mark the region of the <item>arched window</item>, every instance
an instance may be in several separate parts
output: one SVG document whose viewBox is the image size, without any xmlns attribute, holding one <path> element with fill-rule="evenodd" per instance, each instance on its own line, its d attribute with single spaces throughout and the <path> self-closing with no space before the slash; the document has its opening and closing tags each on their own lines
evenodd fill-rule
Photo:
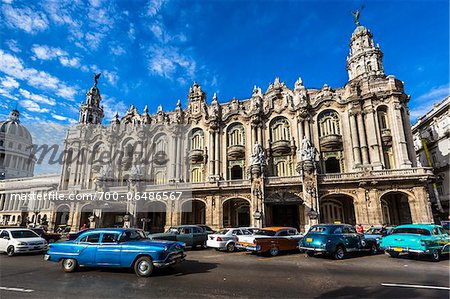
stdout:
<svg viewBox="0 0 450 299">
<path fill-rule="evenodd" d="M 163 152 L 161 153 L 166 153 L 167 149 L 167 144 L 166 137 L 167 136 L 163 135 L 156 140 L 155 151 L 156 153 Z"/>
<path fill-rule="evenodd" d="M 166 184 L 166 175 L 165 171 L 159 171 L 155 173 L 155 184 L 157 185 L 161 185 Z"/>
<path fill-rule="evenodd" d="M 274 158 L 274 175 L 280 177 L 292 176 L 292 171 L 291 162 L 288 157 L 278 157 Z"/>
<path fill-rule="evenodd" d="M 340 122 L 338 113 L 332 110 L 328 110 L 323 112 L 319 115 L 319 135 L 320 137 L 332 135 L 341 135 L 340 130 Z"/>
<path fill-rule="evenodd" d="M 388 116 L 387 112 L 387 108 L 384 106 L 381 107 L 377 109 L 377 113 L 380 130 L 387 129 L 389 128 Z"/>
<path fill-rule="evenodd" d="M 240 124 L 234 124 L 229 127 L 228 132 L 228 146 L 241 145 L 245 145 L 245 138 L 244 127 Z"/>
<path fill-rule="evenodd" d="M 204 135 L 202 130 L 201 129 L 197 129 L 193 131 L 191 139 L 191 150 L 203 150 L 204 146 Z"/>
<path fill-rule="evenodd" d="M 289 121 L 285 118 L 278 118 L 273 121 L 271 127 L 272 142 L 283 140 L 288 141 L 291 139 L 290 129 Z"/>
<path fill-rule="evenodd" d="M 191 172 L 191 181 L 192 183 L 201 182 L 203 181 L 201 168 L 197 167 L 195 168 L 193 168 Z"/>
</svg>

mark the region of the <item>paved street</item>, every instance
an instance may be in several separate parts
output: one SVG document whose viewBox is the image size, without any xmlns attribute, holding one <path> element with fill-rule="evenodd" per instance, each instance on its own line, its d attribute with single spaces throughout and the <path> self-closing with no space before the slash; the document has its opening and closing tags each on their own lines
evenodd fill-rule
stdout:
<svg viewBox="0 0 450 299">
<path fill-rule="evenodd" d="M 449 287 L 449 259 L 436 263 L 407 258 L 393 259 L 385 255 L 369 256 L 360 256 L 340 261 L 323 258 L 310 258 L 300 254 L 289 254 L 273 258 L 261 257 L 242 252 L 236 253 L 224 253 L 213 250 L 190 250 L 186 261 L 173 269 L 158 270 L 149 278 L 138 278 L 131 270 L 103 269 L 83 269 L 71 274 L 64 273 L 58 264 L 43 261 L 42 255 L 30 255 L 10 257 L 0 255 L 1 276 L 0 281 L 0 298 L 92 298 L 197 297 L 208 297 L 225 298 L 234 297 L 255 298 L 259 297 L 288 298 L 324 298 L 329 297 L 360 298 L 374 297 L 391 298 L 448 298 L 449 290 L 444 290 L 390 286 L 383 286 L 382 283 Z"/>
</svg>

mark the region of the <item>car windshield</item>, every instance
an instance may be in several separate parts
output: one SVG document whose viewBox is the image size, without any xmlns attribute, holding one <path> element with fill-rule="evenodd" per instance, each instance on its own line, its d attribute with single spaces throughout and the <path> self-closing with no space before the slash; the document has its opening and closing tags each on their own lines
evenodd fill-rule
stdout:
<svg viewBox="0 0 450 299">
<path fill-rule="evenodd" d="M 271 236 L 275 236 L 276 232 L 275 231 L 262 229 L 263 230 L 259 230 L 254 234 L 260 235 Z"/>
<path fill-rule="evenodd" d="M 223 229 L 218 232 L 216 233 L 219 234 L 223 235 L 227 234 L 228 231 L 229 233 L 229 229 Z"/>
<path fill-rule="evenodd" d="M 15 230 L 10 232 L 13 238 L 32 238 L 39 237 L 36 233 L 30 230 Z"/>
<path fill-rule="evenodd" d="M 124 232 L 121 237 L 121 241 L 131 241 L 142 240 L 147 239 L 145 234 L 146 233 L 140 230 L 130 230 Z"/>
<path fill-rule="evenodd" d="M 383 228 L 372 228 L 368 229 L 365 233 L 366 234 L 382 234 L 383 232 Z"/>
<path fill-rule="evenodd" d="M 179 228 L 174 227 L 170 227 L 166 232 L 167 233 L 177 233 L 179 232 Z"/>
<path fill-rule="evenodd" d="M 427 235 L 431 235 L 430 231 L 427 230 L 422 228 L 417 228 L 407 227 L 405 228 L 397 228 L 393 230 L 392 234 L 412 234 Z"/>
<path fill-rule="evenodd" d="M 310 230 L 309 232 L 312 233 L 326 233 L 327 231 L 327 227 L 325 226 L 313 226 Z"/>
</svg>

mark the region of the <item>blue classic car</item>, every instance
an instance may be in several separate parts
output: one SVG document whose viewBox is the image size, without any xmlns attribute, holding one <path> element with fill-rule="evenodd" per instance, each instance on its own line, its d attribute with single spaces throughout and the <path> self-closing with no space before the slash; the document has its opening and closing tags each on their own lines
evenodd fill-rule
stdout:
<svg viewBox="0 0 450 299">
<path fill-rule="evenodd" d="M 305 251 L 308 256 L 313 256 L 317 253 L 332 255 L 335 259 L 341 259 L 345 258 L 346 254 L 350 252 L 365 251 L 375 254 L 378 252 L 376 241 L 375 239 L 365 239 L 363 234 L 358 234 L 353 226 L 344 224 L 322 224 L 318 225 L 314 225 L 303 238 L 303 239 L 299 241 L 299 249 Z"/>
<path fill-rule="evenodd" d="M 62 268 L 65 272 L 72 272 L 76 270 L 78 266 L 103 267 L 117 267 L 134 268 L 135 273 L 141 277 L 147 277 L 151 275 L 155 267 L 160 268 L 170 266 L 183 261 L 185 256 L 183 243 L 171 241 L 156 241 L 148 240 L 143 230 L 135 229 L 95 229 L 82 234 L 73 241 L 52 243 L 44 257 L 45 260 L 56 262 L 61 262 Z"/>
<path fill-rule="evenodd" d="M 397 226 L 390 235 L 383 237 L 379 242 L 380 249 L 384 250 L 389 255 L 392 257 L 397 257 L 402 254 L 426 255 L 431 257 L 433 261 L 439 261 L 442 254 L 449 254 L 450 248 L 450 238 L 446 231 L 440 226 L 432 224 L 410 224 Z"/>
</svg>

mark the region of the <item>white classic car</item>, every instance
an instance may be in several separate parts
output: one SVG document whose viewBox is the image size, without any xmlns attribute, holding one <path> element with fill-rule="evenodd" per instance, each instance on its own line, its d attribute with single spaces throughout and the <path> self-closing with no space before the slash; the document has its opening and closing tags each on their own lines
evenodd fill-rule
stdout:
<svg viewBox="0 0 450 299">
<path fill-rule="evenodd" d="M 48 245 L 45 239 L 42 238 L 30 229 L 20 228 L 8 228 L 6 229 L 0 229 L 0 252 L 6 252 L 8 256 L 12 256 L 17 253 L 38 252 L 42 252 L 48 250 Z"/>
<path fill-rule="evenodd" d="M 207 247 L 215 248 L 217 250 L 226 250 L 232 253 L 236 248 L 236 244 L 238 236 L 252 235 L 254 228 L 242 227 L 244 228 L 226 228 L 219 231 L 217 233 L 208 235 L 208 239 L 206 243 Z"/>
</svg>

